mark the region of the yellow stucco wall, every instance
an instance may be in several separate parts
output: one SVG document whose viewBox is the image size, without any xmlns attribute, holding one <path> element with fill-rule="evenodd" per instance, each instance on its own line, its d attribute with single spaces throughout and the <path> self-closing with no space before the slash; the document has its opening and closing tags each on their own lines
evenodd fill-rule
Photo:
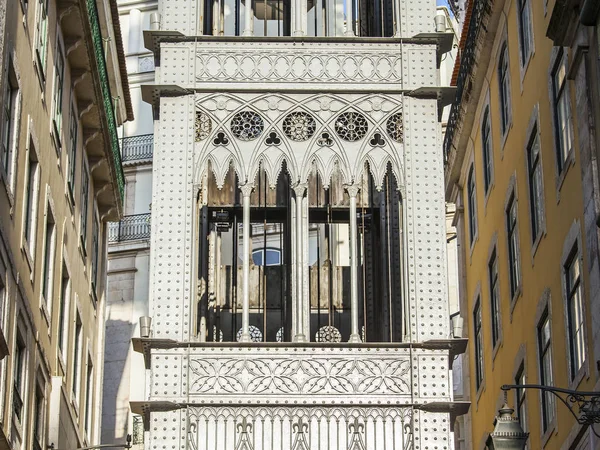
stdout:
<svg viewBox="0 0 600 450">
<path fill-rule="evenodd" d="M 463 312 L 470 342 L 468 346 L 472 425 L 472 449 L 479 449 L 488 433 L 493 430 L 493 420 L 501 401 L 501 385 L 514 383 L 520 355 L 525 355 L 526 382 L 532 384 L 540 383 L 536 328 L 536 313 L 540 299 L 547 288 L 550 293 L 554 385 L 560 387 L 593 390 L 595 383 L 595 358 L 592 354 L 589 306 L 586 311 L 587 371 L 579 385 L 570 385 L 569 378 L 561 260 L 565 240 L 575 222 L 578 227 L 582 244 L 583 260 L 584 304 L 589 301 L 588 261 L 583 223 L 582 171 L 578 146 L 574 86 L 569 82 L 573 128 L 575 135 L 573 161 L 566 169 L 563 182 L 559 185 L 554 144 L 553 118 L 549 95 L 549 76 L 554 44 L 545 36 L 554 2 L 550 0 L 545 13 L 544 1 L 529 0 L 532 9 L 534 51 L 521 81 L 517 16 L 517 0 L 507 0 L 501 16 L 485 85 L 480 97 L 472 130 L 462 130 L 472 136 L 463 162 L 459 185 L 464 214 L 463 219 L 465 285 L 463 305 L 468 306 Z M 539 109 L 538 117 L 544 192 L 545 232 L 535 252 L 532 243 L 526 152 L 528 126 L 537 104 Z M 557 402 L 555 407 L 556 427 L 543 439 L 541 430 L 540 393 L 530 389 L 527 394 L 527 420 L 530 433 L 529 449 L 551 448 L 558 449 L 578 432 L 572 432 L 575 422 L 565 406 Z M 511 313 L 505 204 L 512 175 L 515 174 L 518 211 L 518 230 L 520 242 L 521 289 Z M 508 38 L 512 107 L 512 123 L 502 146 L 497 68 L 500 46 Z M 501 342 L 495 356 L 492 347 L 490 293 L 488 262 L 492 242 L 496 233 L 501 307 Z M 473 322 L 473 308 L 478 287 L 480 285 L 484 342 L 484 379 L 481 392 L 477 392 L 475 384 L 475 352 Z M 492 134 L 493 182 L 486 202 L 484 192 L 481 120 L 488 97 L 490 104 Z M 473 160 L 476 179 L 478 235 L 471 250 L 468 229 L 467 175 Z M 515 395 L 513 391 L 508 394 L 509 404 L 514 407 Z"/>
</svg>

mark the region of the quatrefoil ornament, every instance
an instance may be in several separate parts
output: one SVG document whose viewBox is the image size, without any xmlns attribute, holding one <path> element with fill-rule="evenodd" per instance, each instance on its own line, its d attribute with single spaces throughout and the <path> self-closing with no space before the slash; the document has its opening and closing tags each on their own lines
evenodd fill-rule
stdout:
<svg viewBox="0 0 600 450">
<path fill-rule="evenodd" d="M 385 141 L 380 133 L 375 133 L 370 141 L 370 145 L 373 146 L 383 146 L 385 145 Z"/>
<path fill-rule="evenodd" d="M 278 136 L 276 132 L 270 132 L 268 136 L 265 141 L 266 145 L 271 146 L 275 146 L 280 144 L 281 140 Z"/>
</svg>

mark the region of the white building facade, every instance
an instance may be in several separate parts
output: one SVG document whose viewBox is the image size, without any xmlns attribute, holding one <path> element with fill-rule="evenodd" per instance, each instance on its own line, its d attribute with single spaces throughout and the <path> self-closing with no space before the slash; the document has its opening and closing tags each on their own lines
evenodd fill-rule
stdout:
<svg viewBox="0 0 600 450">
<path fill-rule="evenodd" d="M 157 11 L 158 4 L 156 0 L 118 0 L 118 9 L 132 106 L 135 120 L 125 123 L 120 129 L 121 157 L 125 178 L 125 191 L 122 220 L 110 224 L 108 238 L 107 296 L 105 325 L 103 397 L 101 439 L 102 444 L 125 444 L 128 433 L 132 435 L 133 448 L 143 448 L 144 432 L 140 416 L 132 415 L 128 402 L 146 399 L 144 359 L 140 354 L 133 351 L 130 338 L 139 335 L 138 325 L 140 316 L 148 315 L 148 301 L 152 184 L 153 125 L 152 107 L 141 99 L 141 85 L 154 83 L 154 56 L 143 45 L 143 30 L 149 28 L 151 14 Z"/>
<path fill-rule="evenodd" d="M 439 62 L 452 45 L 453 33 L 436 32 L 434 1 L 402 0 L 375 2 L 285 0 L 249 1 L 158 0 L 158 12 L 143 39 L 155 56 L 155 82 L 142 87 L 143 98 L 154 107 L 154 137 L 149 305 L 152 333 L 134 339 L 133 347 L 145 356 L 147 399 L 132 402 L 132 409 L 144 417 L 146 448 L 217 449 L 419 449 L 452 448 L 451 424 L 469 405 L 453 400 L 451 362 L 467 343 L 452 337 L 449 325 L 445 214 L 440 116 L 448 91 L 439 86 Z"/>
</svg>

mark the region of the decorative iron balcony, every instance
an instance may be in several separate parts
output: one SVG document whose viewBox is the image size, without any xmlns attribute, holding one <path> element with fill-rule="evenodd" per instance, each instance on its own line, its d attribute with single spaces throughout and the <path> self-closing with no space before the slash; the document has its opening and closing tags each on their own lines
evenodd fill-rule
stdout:
<svg viewBox="0 0 600 450">
<path fill-rule="evenodd" d="M 123 163 L 135 161 L 149 160 L 152 159 L 153 153 L 153 134 L 148 134 L 144 135 L 141 135 L 129 137 L 125 137 L 121 139 L 122 158 Z"/>
<path fill-rule="evenodd" d="M 444 142 L 444 160 L 447 164 L 449 157 L 453 138 L 462 119 L 461 115 L 463 112 L 463 96 L 467 102 L 472 83 L 471 76 L 477 64 L 477 57 L 481 48 L 481 40 L 487 31 L 486 22 L 490 15 L 492 2 L 489 0 L 474 0 L 473 8 L 470 21 L 468 27 L 465 45 L 460 56 L 460 66 L 456 84 L 457 88 L 456 95 L 450 111 Z"/>
<path fill-rule="evenodd" d="M 99 77 L 105 115 L 107 119 L 111 150 L 113 155 L 117 186 L 120 197 L 123 199 L 124 195 L 124 188 L 125 184 L 117 133 L 117 127 L 113 105 L 113 98 L 110 89 L 110 85 L 104 52 L 102 35 L 97 6 L 95 0 L 85 0 L 86 7 L 90 24 L 92 41 L 96 58 L 97 69 Z"/>
<path fill-rule="evenodd" d="M 135 240 L 149 239 L 150 235 L 150 222 L 151 216 L 150 212 L 145 214 L 141 214 L 125 216 L 121 221 L 112 223 L 109 224 L 108 238 L 110 242 L 119 242 Z"/>
</svg>

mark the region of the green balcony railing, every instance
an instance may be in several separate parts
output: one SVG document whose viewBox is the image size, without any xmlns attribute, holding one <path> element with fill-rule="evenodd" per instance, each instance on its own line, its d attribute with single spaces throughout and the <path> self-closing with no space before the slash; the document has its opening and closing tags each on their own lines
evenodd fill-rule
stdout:
<svg viewBox="0 0 600 450">
<path fill-rule="evenodd" d="M 121 200 L 123 200 L 124 194 L 124 177 L 121 160 L 116 120 L 113 108 L 113 101 L 111 93 L 103 46 L 103 42 L 97 8 L 96 0 L 85 0 L 90 23 L 93 45 L 98 68 L 98 74 L 102 92 L 103 104 L 108 123 L 108 129 L 111 148 L 115 164 L 117 186 Z"/>
</svg>

